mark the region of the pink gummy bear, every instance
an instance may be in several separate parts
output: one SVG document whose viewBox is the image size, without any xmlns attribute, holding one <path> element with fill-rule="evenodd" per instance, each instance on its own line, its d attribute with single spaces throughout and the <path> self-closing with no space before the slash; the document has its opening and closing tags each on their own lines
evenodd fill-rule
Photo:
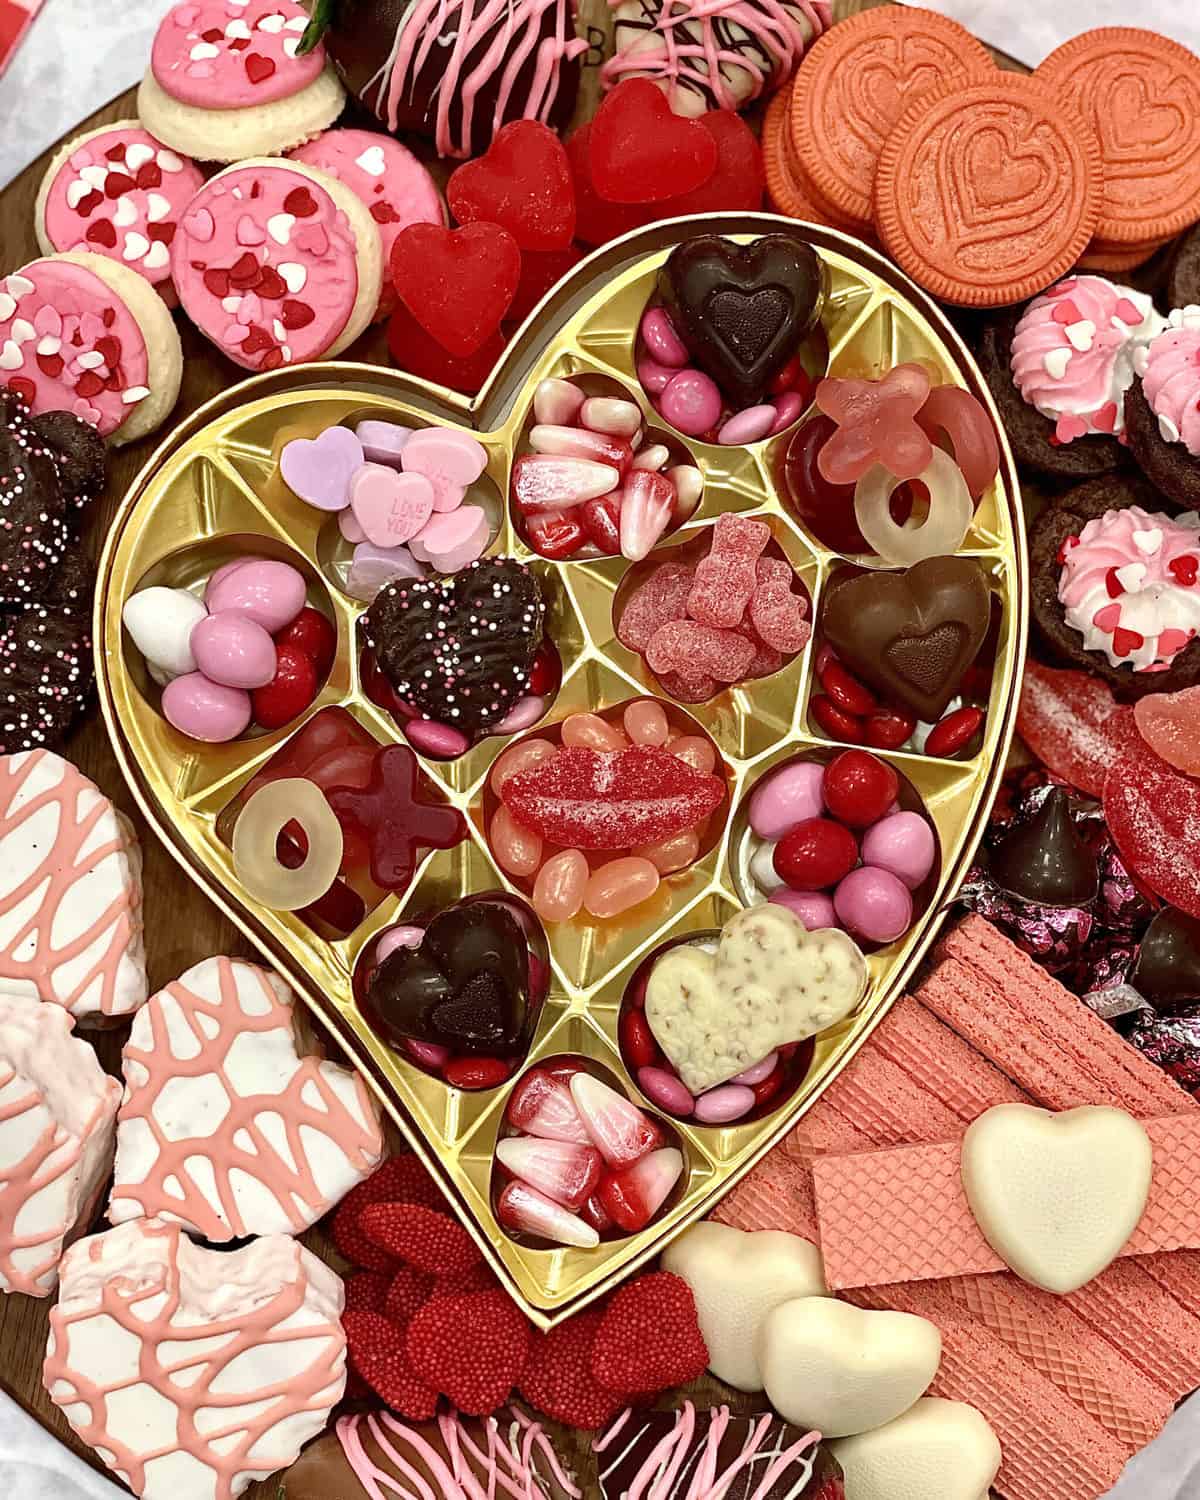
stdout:
<svg viewBox="0 0 1200 1500">
<path fill-rule="evenodd" d="M 807 620 L 808 604 L 806 599 L 791 592 L 793 573 L 789 564 L 779 558 L 759 558 L 756 567 L 757 586 L 749 604 L 749 620 L 759 640 L 767 647 L 777 652 L 789 654 L 802 650 L 811 635 L 811 626 Z"/>
<path fill-rule="evenodd" d="M 663 624 L 655 633 L 646 650 L 646 661 L 656 675 L 674 672 L 693 682 L 708 677 L 725 684 L 742 680 L 757 651 L 754 644 L 741 632 L 714 627 L 691 620 L 681 620 Z"/>
<path fill-rule="evenodd" d="M 820 410 L 838 424 L 838 429 L 820 449 L 817 462 L 820 474 L 830 484 L 853 484 L 877 463 L 901 481 L 916 479 L 930 464 L 933 453 L 931 440 L 914 419 L 930 394 L 931 382 L 924 368 L 914 364 L 902 364 L 878 380 L 825 378 L 817 387 L 815 400 Z"/>
<path fill-rule="evenodd" d="M 732 628 L 740 623 L 757 585 L 756 563 L 770 541 L 770 529 L 764 522 L 751 520 L 730 512 L 724 512 L 716 520 L 709 554 L 698 562 L 688 602 L 688 612 L 695 621 L 711 627 Z"/>
</svg>

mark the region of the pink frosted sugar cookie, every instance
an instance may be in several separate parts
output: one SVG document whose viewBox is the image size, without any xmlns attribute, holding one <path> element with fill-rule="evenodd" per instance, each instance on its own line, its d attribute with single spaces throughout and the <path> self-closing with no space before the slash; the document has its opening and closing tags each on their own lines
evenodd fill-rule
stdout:
<svg viewBox="0 0 1200 1500">
<path fill-rule="evenodd" d="M 352 1070 L 301 1052 L 290 989 L 279 976 L 246 962 L 222 957 L 204 960 L 152 997 L 136 1018 L 122 1057 L 126 1089 L 119 1118 L 117 1163 L 109 1217 L 114 1223 L 149 1215 L 180 1223 L 214 1243 L 257 1234 L 301 1233 L 377 1167 L 384 1151 L 377 1108 L 362 1079 Z"/>
<path fill-rule="evenodd" d="M 8 386 L 35 414 L 64 409 L 85 420 L 117 444 L 146 436 L 167 416 L 177 399 L 182 373 L 182 350 L 174 323 L 162 300 L 142 277 L 124 265 L 89 252 L 68 252 L 39 259 L 0 279 L 0 386 Z"/>
<path fill-rule="evenodd" d="M 225 355 L 248 370 L 267 371 L 289 364 L 336 356 L 366 329 L 378 306 L 382 276 L 382 250 L 378 228 L 359 198 L 344 184 L 305 164 L 267 158 L 239 164 L 213 177 L 193 200 L 181 222 L 172 247 L 172 273 L 184 312 Z"/>
<path fill-rule="evenodd" d="M 35 228 L 42 253 L 78 250 L 99 254 L 130 267 L 157 287 L 169 286 L 170 246 L 183 211 L 205 180 L 197 167 L 148 134 L 136 121 L 123 121 L 82 135 L 61 148 L 42 180 L 35 212 Z"/>
<path fill-rule="evenodd" d="M 382 245 L 384 273 L 384 290 L 379 311 L 384 315 L 396 301 L 388 270 L 392 248 L 401 230 L 414 223 L 444 224 L 445 214 L 442 197 L 430 173 L 406 147 L 387 135 L 354 129 L 339 129 L 326 132 L 289 154 L 292 159 L 322 170 L 351 189 L 362 200 L 379 229 Z"/>
<path fill-rule="evenodd" d="M 323 1430 L 345 1387 L 344 1289 L 338 1275 L 290 1237 L 268 1235 L 232 1252 L 207 1250 L 191 1243 L 178 1227 L 150 1219 L 126 1224 L 76 1243 L 62 1259 L 60 1297 L 53 1310 L 42 1381 L 76 1433 L 143 1500 L 232 1500 L 255 1482 L 293 1463 L 304 1444 Z"/>
<path fill-rule="evenodd" d="M 1054 424 L 1057 442 L 1067 443 L 1090 434 L 1120 434 L 1124 428 L 1124 396 L 1133 381 L 1135 352 L 1159 332 L 1165 323 L 1148 296 L 1093 275 L 1079 275 L 1059 283 L 1030 303 L 1018 322 L 1012 341 L 1012 377 L 1024 400 Z"/>
<path fill-rule="evenodd" d="M 138 114 L 148 129 L 171 146 L 201 160 L 228 161 L 287 150 L 328 127 L 341 111 L 345 96 L 320 44 L 305 56 L 298 55 L 299 43 L 308 24 L 308 14 L 295 0 L 185 0 L 169 9 L 154 38 L 150 67 L 139 90 Z"/>
<path fill-rule="evenodd" d="M 34 999 L 0 994 L 0 1291 L 45 1296 L 55 1287 L 64 1244 L 88 1225 L 111 1167 L 115 1119 L 120 1097 L 119 1083 L 104 1073 L 91 1046 L 72 1036 L 73 1020 L 60 1008 Z"/>
</svg>

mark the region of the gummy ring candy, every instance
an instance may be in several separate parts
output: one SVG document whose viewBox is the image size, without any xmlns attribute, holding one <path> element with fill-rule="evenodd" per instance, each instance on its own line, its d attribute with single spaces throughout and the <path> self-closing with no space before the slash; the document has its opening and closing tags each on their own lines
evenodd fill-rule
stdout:
<svg viewBox="0 0 1200 1500">
<path fill-rule="evenodd" d="M 319 788 L 309 779 L 294 777 L 268 783 L 253 794 L 243 808 L 233 829 L 232 848 L 235 873 L 249 895 L 263 906 L 276 911 L 294 911 L 309 906 L 329 890 L 338 874 L 343 856 L 343 834 L 337 818 Z M 303 862 L 295 869 L 286 868 L 277 857 L 278 836 L 291 823 L 299 824 L 307 846 Z"/>
<path fill-rule="evenodd" d="M 942 450 L 935 447 L 930 465 L 918 477 L 929 493 L 928 513 L 922 521 L 897 524 L 890 513 L 891 497 L 903 482 L 880 465 L 875 465 L 856 483 L 854 508 L 856 521 L 869 546 L 886 562 L 905 567 L 932 557 L 954 553 L 962 545 L 974 513 L 974 506 L 960 467 Z"/>
</svg>

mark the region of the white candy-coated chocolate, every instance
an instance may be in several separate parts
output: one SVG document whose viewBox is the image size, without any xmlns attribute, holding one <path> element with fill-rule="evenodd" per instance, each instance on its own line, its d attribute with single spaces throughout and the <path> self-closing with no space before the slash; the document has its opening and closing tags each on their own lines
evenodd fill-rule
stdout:
<svg viewBox="0 0 1200 1500">
<path fill-rule="evenodd" d="M 926 1396 L 895 1421 L 872 1431 L 835 1442 L 832 1447 L 845 1475 L 845 1500 L 986 1500 L 1001 1463 L 1000 1443 L 981 1412 L 969 1405 Z"/>
<path fill-rule="evenodd" d="M 168 680 L 197 670 L 191 648 L 190 639 L 194 627 L 209 614 L 204 603 L 186 590 L 153 585 L 128 598 L 122 613 L 123 624 L 149 666 L 156 670 L 154 678 Z"/>
</svg>

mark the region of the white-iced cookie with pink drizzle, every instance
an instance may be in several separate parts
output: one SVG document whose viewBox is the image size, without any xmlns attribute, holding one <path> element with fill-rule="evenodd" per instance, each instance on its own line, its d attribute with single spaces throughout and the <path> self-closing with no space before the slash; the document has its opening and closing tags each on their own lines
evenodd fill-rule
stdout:
<svg viewBox="0 0 1200 1500">
<path fill-rule="evenodd" d="M 172 245 L 172 273 L 183 311 L 223 354 L 245 368 L 257 372 L 338 355 L 364 331 L 376 313 L 382 284 L 382 247 L 378 227 L 360 198 L 347 186 L 315 168 L 290 160 L 266 158 L 239 163 L 212 178 L 190 203 Z"/>
<path fill-rule="evenodd" d="M 378 1108 L 360 1075 L 301 1048 L 291 990 L 278 975 L 241 960 L 220 957 L 203 960 L 152 997 L 136 1018 L 122 1056 L 125 1090 L 118 1123 L 117 1157 L 109 1217 L 114 1224 L 149 1215 L 176 1222 L 217 1243 L 254 1234 L 301 1233 L 377 1167 L 384 1151 Z"/>
<path fill-rule="evenodd" d="M 150 65 L 138 92 L 138 114 L 147 129 L 175 150 L 204 161 L 228 162 L 286 151 L 326 129 L 340 113 L 346 96 L 320 44 L 306 55 L 299 55 L 300 42 L 308 23 L 308 13 L 294 0 L 184 0 L 170 8 L 155 34 Z"/>
<path fill-rule="evenodd" d="M 51 752 L 41 749 L 0 757 L 0 992 L 35 998 L 64 1007 L 77 1021 L 105 1023 L 127 1016 L 145 1002 L 147 995 L 142 916 L 141 855 L 132 825 L 77 767 Z"/>
<path fill-rule="evenodd" d="M 76 1433 L 135 1494 L 147 1500 L 232 1500 L 252 1483 L 292 1464 L 305 1443 L 322 1431 L 345 1386 L 344 1288 L 337 1274 L 286 1235 L 261 1238 L 232 1253 L 196 1247 L 178 1227 L 145 1218 L 78 1242 L 63 1257 L 59 1301 L 52 1310 L 43 1384 Z"/>
<path fill-rule="evenodd" d="M 110 1170 L 120 1085 L 104 1073 L 91 1046 L 72 1035 L 74 1022 L 63 1009 L 29 998 L 0 994 L 0 1291 L 44 1297 L 54 1289 L 64 1245 L 88 1225 Z"/>
<path fill-rule="evenodd" d="M 157 288 L 170 288 L 170 247 L 184 209 L 205 180 L 195 164 L 155 139 L 135 121 L 120 121 L 80 135 L 59 150 L 43 178 L 35 210 L 35 231 L 43 254 L 80 250 L 102 255 L 135 270 Z"/>
<path fill-rule="evenodd" d="M 1120 435 L 1124 427 L 1124 395 L 1133 381 L 1135 351 L 1155 336 L 1164 324 L 1148 296 L 1094 275 L 1079 275 L 1062 281 L 1031 301 L 1017 324 L 1011 345 L 1012 377 L 1024 400 L 1055 425 L 1056 441 L 1066 443 L 1090 434 Z"/>
</svg>

